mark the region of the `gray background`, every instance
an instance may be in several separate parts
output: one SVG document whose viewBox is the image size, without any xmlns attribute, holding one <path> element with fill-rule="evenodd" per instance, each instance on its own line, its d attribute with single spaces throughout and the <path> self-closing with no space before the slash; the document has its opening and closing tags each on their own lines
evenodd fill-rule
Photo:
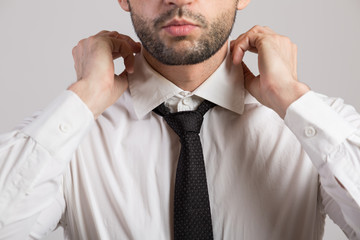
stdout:
<svg viewBox="0 0 360 240">
<path fill-rule="evenodd" d="M 94 34 L 101 30 L 116 30 L 122 33 L 135 37 L 128 13 L 123 12 L 116 0 L 64 0 L 60 1 L 42 0 L 0 0 L 0 109 L 1 113 L 0 124 L 0 132 L 8 131 L 25 117 L 42 108 L 76 79 L 72 61 L 71 49 L 81 39 Z M 360 59 L 360 0 L 303 0 L 299 1 L 281 0 L 253 0 L 246 9 L 238 13 L 237 21 L 232 36 L 236 37 L 256 24 L 269 26 L 279 33 L 289 36 L 299 47 L 298 64 L 299 79 L 307 84 L 314 90 L 331 96 L 342 97 L 347 102 L 360 109 L 358 90 L 360 86 L 358 74 Z M 327 219 L 324 239 L 329 240 L 346 239 L 344 235 L 331 220 Z M 247 53 L 245 60 L 252 70 L 256 71 L 256 55 Z M 62 239 L 62 230 L 58 230 L 46 239 Z M 117 72 L 122 71 L 122 62 L 116 61 Z"/>
</svg>

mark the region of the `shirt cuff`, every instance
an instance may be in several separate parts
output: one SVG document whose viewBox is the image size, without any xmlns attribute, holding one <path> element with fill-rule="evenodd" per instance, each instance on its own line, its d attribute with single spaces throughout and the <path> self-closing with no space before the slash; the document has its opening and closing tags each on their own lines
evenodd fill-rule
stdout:
<svg viewBox="0 0 360 240">
<path fill-rule="evenodd" d="M 47 106 L 41 114 L 31 123 L 21 130 L 25 134 L 29 136 L 48 151 L 54 158 L 61 159 L 65 158 L 69 159 L 80 143 L 83 138 L 94 122 L 94 118 L 92 113 L 85 104 L 76 94 L 69 90 L 68 89 Z"/>
<path fill-rule="evenodd" d="M 304 95 L 288 107 L 285 118 L 285 123 L 296 136 L 309 156 L 312 160 L 316 168 L 320 169 L 322 165 L 326 163 L 327 156 L 335 151 L 339 145 L 345 141 L 348 137 L 356 131 L 356 128 L 351 125 L 346 121 L 333 109 L 312 91 L 310 91 Z"/>
</svg>

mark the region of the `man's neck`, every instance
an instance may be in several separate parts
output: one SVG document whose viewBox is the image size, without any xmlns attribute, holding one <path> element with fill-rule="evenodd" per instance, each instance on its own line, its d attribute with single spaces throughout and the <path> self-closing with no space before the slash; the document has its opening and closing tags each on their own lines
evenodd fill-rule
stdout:
<svg viewBox="0 0 360 240">
<path fill-rule="evenodd" d="M 212 57 L 201 63 L 193 65 L 188 65 L 172 66 L 163 64 L 158 61 L 154 58 L 144 49 L 143 55 L 151 67 L 167 79 L 173 83 L 180 88 L 186 91 L 193 91 L 203 83 L 207 79 L 212 75 L 221 64 L 226 57 L 227 53 L 228 42 L 226 42 L 220 50 L 214 55 Z"/>
</svg>

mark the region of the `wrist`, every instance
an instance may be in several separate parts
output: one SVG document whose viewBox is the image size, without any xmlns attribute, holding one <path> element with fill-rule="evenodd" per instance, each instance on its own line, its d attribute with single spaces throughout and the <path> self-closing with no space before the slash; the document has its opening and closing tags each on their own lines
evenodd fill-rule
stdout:
<svg viewBox="0 0 360 240">
<path fill-rule="evenodd" d="M 101 105 L 100 96 L 104 96 L 102 95 L 104 94 L 100 93 L 99 89 L 91 89 L 91 88 L 88 83 L 87 83 L 83 80 L 79 80 L 68 87 L 68 89 L 78 95 L 80 99 L 84 102 L 93 114 L 95 119 L 105 110 L 103 106 L 102 108 Z"/>
<path fill-rule="evenodd" d="M 275 107 L 272 108 L 278 113 L 280 117 L 284 119 L 287 110 L 290 105 L 301 97 L 309 91 L 310 91 L 310 88 L 305 84 L 297 81 L 290 87 L 285 89 L 285 92 L 277 95 L 278 97 L 277 103 Z"/>
</svg>

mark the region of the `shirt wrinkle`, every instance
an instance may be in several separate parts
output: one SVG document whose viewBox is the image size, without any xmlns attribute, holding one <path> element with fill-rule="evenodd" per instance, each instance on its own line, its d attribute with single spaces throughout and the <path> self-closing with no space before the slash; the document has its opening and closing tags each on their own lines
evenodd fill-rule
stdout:
<svg viewBox="0 0 360 240">
<path fill-rule="evenodd" d="M 310 91 L 292 104 L 287 111 L 284 121 L 273 111 L 260 104 L 244 89 L 242 69 L 232 66 L 229 56 L 208 80 L 191 93 L 182 90 L 158 74 L 138 55 L 135 62 L 135 74 L 129 74 L 129 88 L 114 105 L 108 108 L 94 123 L 93 114 L 75 93 L 66 91 L 51 103 L 39 116 L 28 121 L 18 134 L 14 131 L 0 137 L 0 239 L 27 239 L 30 235 L 43 237 L 61 221 L 68 239 L 147 239 L 166 240 L 172 238 L 174 187 L 177 163 L 181 146 L 178 137 L 158 114 L 147 114 L 164 101 L 175 111 L 194 109 L 204 98 L 218 105 L 205 115 L 200 134 L 205 164 L 215 240 L 225 239 L 312 240 L 321 240 L 323 232 L 325 211 L 352 240 L 360 239 L 360 167 L 359 130 L 360 116 L 353 108 L 340 101 L 323 96 Z M 17 184 L 28 186 L 35 178 L 36 182 L 27 194 Z M 26 169 L 26 176 L 19 176 L 19 169 Z M 329 155 L 329 149 L 340 149 L 344 154 L 335 151 Z M 36 160 L 31 163 L 29 157 Z"/>
</svg>

